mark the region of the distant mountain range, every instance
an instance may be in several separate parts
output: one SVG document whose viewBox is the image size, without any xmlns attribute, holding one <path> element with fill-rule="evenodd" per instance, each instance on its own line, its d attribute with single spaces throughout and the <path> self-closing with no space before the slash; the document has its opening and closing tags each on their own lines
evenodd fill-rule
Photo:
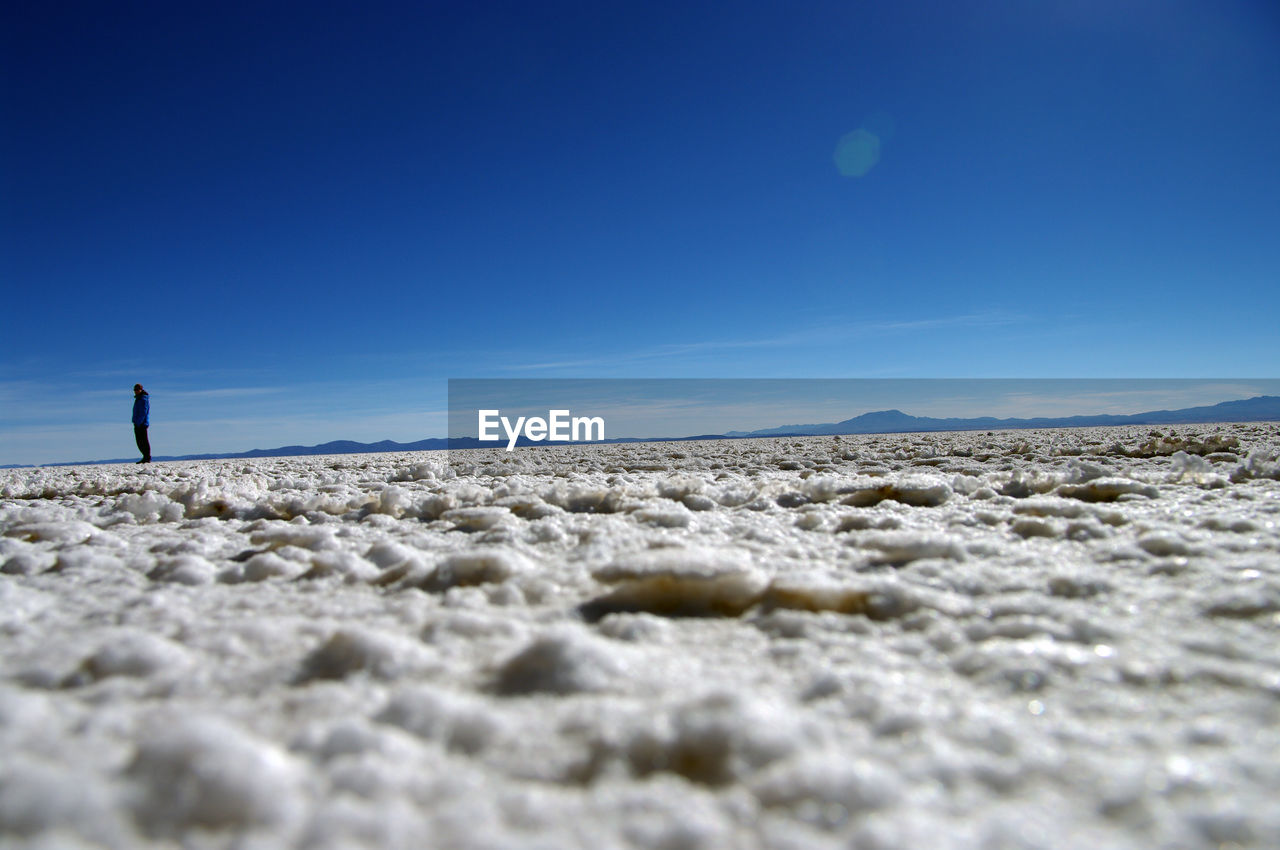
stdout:
<svg viewBox="0 0 1280 850">
<path fill-rule="evenodd" d="M 1028 429 L 1139 425 L 1272 421 L 1280 420 L 1280 397 L 1260 396 L 1251 399 L 1223 402 L 1215 405 L 1172 410 L 1161 410 L 1129 415 L 1080 415 L 1067 417 L 1026 419 L 985 417 L 969 418 L 937 418 L 912 416 L 895 409 L 868 413 L 836 423 L 789 425 L 747 432 L 729 431 L 724 436 L 737 438 L 791 435 L 840 435 L 888 433 Z"/>
<path fill-rule="evenodd" d="M 985 417 L 969 418 L 938 418 L 914 416 L 895 409 L 867 413 L 835 423 L 785 425 L 774 428 L 682 437 L 616 438 L 602 441 L 609 444 L 644 442 L 753 438 L 779 436 L 804 436 L 1058 428 L 1136 425 L 1201 424 L 1270 421 L 1280 421 L 1280 396 L 1261 396 L 1248 399 L 1223 402 L 1215 405 L 1172 410 L 1161 410 L 1129 415 L 1080 415 L 1067 417 L 1026 419 Z M 385 440 L 371 444 L 342 440 L 311 446 L 287 446 L 271 449 L 259 449 L 238 453 L 206 454 L 154 458 L 158 461 L 304 456 L 481 448 L 505 446 L 505 442 L 482 442 L 475 438 L 430 438 L 408 443 Z M 79 465 L 134 462 L 131 458 L 48 465 Z M 517 446 L 546 445 L 521 438 Z"/>
</svg>

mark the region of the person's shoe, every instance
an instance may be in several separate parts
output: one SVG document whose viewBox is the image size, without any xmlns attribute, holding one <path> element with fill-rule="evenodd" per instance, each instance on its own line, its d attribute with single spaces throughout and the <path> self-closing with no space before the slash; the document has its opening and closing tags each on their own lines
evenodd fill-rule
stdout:
<svg viewBox="0 0 1280 850">
<path fill-rule="evenodd" d="M 141 459 L 137 461 L 136 460 L 135 464 L 142 464 L 148 462 L 144 459 Z"/>
</svg>

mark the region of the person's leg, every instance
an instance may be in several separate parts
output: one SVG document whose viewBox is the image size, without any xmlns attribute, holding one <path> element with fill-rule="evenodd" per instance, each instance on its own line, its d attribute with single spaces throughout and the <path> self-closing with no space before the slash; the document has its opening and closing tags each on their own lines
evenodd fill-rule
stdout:
<svg viewBox="0 0 1280 850">
<path fill-rule="evenodd" d="M 147 426 L 135 426 L 135 437 L 137 446 L 143 457 L 140 462 L 146 463 L 151 461 L 151 451 L 149 443 L 148 432 Z"/>
</svg>

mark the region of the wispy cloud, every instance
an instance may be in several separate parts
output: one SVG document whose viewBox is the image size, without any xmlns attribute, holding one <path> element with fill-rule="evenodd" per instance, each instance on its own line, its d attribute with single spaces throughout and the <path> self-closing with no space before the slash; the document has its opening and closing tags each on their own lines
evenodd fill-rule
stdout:
<svg viewBox="0 0 1280 850">
<path fill-rule="evenodd" d="M 194 399 L 209 399 L 283 394 L 290 391 L 289 387 L 269 386 L 259 387 L 225 387 L 200 390 L 181 390 L 171 391 L 167 394 L 173 398 Z"/>
<path fill-rule="evenodd" d="M 866 323 L 860 326 L 865 333 L 886 333 L 920 331 L 947 328 L 982 328 L 1020 324 L 1029 321 L 1028 317 L 1017 314 L 1001 312 L 985 312 L 917 320 L 883 321 Z"/>
<path fill-rule="evenodd" d="M 513 371 L 540 371 L 566 369 L 593 369 L 630 366 L 649 366 L 698 355 L 733 351 L 808 347 L 852 342 L 857 340 L 885 336 L 920 333 L 949 329 L 975 329 L 1014 325 L 1031 321 L 1027 316 L 1005 312 L 980 312 L 913 320 L 888 319 L 854 322 L 824 322 L 765 337 L 739 339 L 707 339 L 667 344 L 598 356 L 570 358 L 517 364 L 510 367 Z"/>
</svg>

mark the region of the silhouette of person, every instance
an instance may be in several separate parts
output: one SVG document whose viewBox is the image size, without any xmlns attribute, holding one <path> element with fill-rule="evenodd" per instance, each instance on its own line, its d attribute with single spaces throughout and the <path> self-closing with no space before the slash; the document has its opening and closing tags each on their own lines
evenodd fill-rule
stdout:
<svg viewBox="0 0 1280 850">
<path fill-rule="evenodd" d="M 134 385 L 134 401 L 132 419 L 137 447 L 144 457 L 135 463 L 142 464 L 151 463 L 151 451 L 148 434 L 149 422 L 149 395 L 140 383 Z"/>
</svg>

